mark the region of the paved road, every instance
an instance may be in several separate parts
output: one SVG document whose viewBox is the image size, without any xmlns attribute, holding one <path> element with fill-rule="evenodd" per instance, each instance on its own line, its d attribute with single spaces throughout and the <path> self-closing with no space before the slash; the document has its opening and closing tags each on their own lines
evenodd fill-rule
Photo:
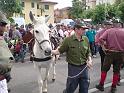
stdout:
<svg viewBox="0 0 124 93">
<path fill-rule="evenodd" d="M 27 60 L 27 62 L 23 63 L 14 63 L 13 66 L 12 71 L 11 75 L 12 73 L 12 78 L 13 78 L 9 84 L 9 86 L 11 89 L 12 90 L 11 93 L 39 93 L 38 91 L 37 74 L 35 71 L 34 66 L 33 68 L 33 63 L 32 63 Z M 61 57 L 61 58 L 58 62 L 56 66 L 56 73 L 57 73 L 56 77 L 56 81 L 53 83 L 51 79 L 51 75 L 52 76 L 50 73 L 49 82 L 48 89 L 48 93 L 62 93 L 62 92 L 65 87 L 66 80 L 67 74 L 67 63 L 65 61 L 65 57 Z M 100 58 L 98 57 L 93 59 L 94 63 L 93 69 L 90 70 L 90 78 L 91 76 L 90 83 L 90 89 L 94 88 L 95 84 L 97 84 L 99 80 L 100 76 Z M 107 83 L 111 82 L 112 72 L 112 68 L 111 71 L 109 71 L 106 82 Z M 124 73 L 123 73 L 124 71 L 122 71 L 122 78 L 124 78 Z M 109 93 L 107 92 L 102 92 L 105 93 Z M 122 92 L 117 92 L 120 93 Z M 77 91 L 75 92 L 77 93 Z M 98 91 L 97 93 L 99 93 Z M 44 70 L 43 71 L 44 73 Z"/>
</svg>

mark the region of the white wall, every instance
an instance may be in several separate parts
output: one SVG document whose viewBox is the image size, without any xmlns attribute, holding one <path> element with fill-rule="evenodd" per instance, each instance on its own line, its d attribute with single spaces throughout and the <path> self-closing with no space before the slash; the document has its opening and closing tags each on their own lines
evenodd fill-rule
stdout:
<svg viewBox="0 0 124 93">
<path fill-rule="evenodd" d="M 98 5 L 99 3 L 103 4 L 104 3 L 108 3 L 112 4 L 116 1 L 114 0 L 96 0 L 96 4 Z"/>
</svg>

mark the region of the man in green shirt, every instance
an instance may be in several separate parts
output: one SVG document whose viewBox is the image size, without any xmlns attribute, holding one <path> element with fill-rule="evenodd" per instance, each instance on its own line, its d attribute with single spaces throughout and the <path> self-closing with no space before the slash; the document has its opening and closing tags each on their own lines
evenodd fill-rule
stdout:
<svg viewBox="0 0 124 93">
<path fill-rule="evenodd" d="M 68 63 L 68 76 L 66 85 L 66 89 L 62 92 L 65 93 L 74 93 L 74 92 L 76 89 L 79 83 L 79 93 L 88 93 L 89 81 L 88 72 L 88 68 L 91 68 L 92 66 L 92 62 L 90 50 L 89 42 L 86 36 L 84 36 L 85 30 L 88 27 L 85 27 L 80 24 L 76 24 L 74 27 L 75 34 L 70 37 L 65 38 L 65 39 L 62 44 L 58 49 L 54 50 L 52 50 L 52 54 L 60 54 L 66 52 L 66 59 Z"/>
</svg>

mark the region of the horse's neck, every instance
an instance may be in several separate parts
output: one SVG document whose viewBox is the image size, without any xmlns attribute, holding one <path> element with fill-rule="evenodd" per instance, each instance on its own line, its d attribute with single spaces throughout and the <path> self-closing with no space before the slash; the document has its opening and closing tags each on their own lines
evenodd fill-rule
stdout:
<svg viewBox="0 0 124 93">
<path fill-rule="evenodd" d="M 35 42 L 33 50 L 34 56 L 38 58 L 44 58 L 45 56 L 43 52 L 40 48 L 38 44 L 38 43 Z"/>
</svg>

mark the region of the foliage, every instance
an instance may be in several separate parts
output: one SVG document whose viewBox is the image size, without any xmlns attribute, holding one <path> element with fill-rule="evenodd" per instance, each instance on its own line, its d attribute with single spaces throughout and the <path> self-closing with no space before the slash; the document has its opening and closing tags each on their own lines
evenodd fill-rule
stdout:
<svg viewBox="0 0 124 93">
<path fill-rule="evenodd" d="M 118 10 L 118 9 L 116 5 L 113 5 L 107 4 L 106 9 L 106 14 L 107 12 L 106 19 L 110 19 L 117 18 Z"/>
<path fill-rule="evenodd" d="M 119 4 L 118 8 L 119 14 L 119 16 L 122 22 L 124 22 L 124 2 L 120 4 Z"/>
<path fill-rule="evenodd" d="M 6 12 L 6 15 L 8 18 L 13 16 L 13 13 L 21 13 L 22 12 L 22 8 L 21 5 L 20 0 L 0 0 L 0 10 L 2 10 L 5 14 Z"/>
<path fill-rule="evenodd" d="M 97 5 L 94 9 L 90 9 L 83 12 L 83 17 L 86 18 L 91 18 L 92 19 L 94 24 L 98 24 L 103 22 L 105 20 L 114 19 L 112 18 L 117 18 L 118 11 L 117 7 L 114 6 L 116 5 L 112 5 L 108 4 L 106 5 L 104 4 L 99 4 L 101 5 Z"/>
<path fill-rule="evenodd" d="M 124 3 L 124 0 L 115 0 L 115 5 L 118 5 L 122 3 L 123 1 Z"/>
<path fill-rule="evenodd" d="M 81 0 L 73 0 L 72 3 L 72 9 L 70 10 L 70 14 L 72 17 L 77 19 L 78 18 L 82 18 L 83 11 L 85 10 L 85 5 L 84 1 L 86 0 L 79 1 Z"/>
<path fill-rule="evenodd" d="M 105 6 L 103 5 L 100 5 L 96 6 L 96 7 L 94 11 L 93 17 L 92 18 L 94 23 L 97 24 L 102 23 L 105 19 L 106 14 L 105 13 Z"/>
<path fill-rule="evenodd" d="M 87 9 L 89 10 L 85 10 L 83 13 L 83 18 L 88 19 L 92 18 L 92 15 L 94 10 L 92 9 Z"/>
<path fill-rule="evenodd" d="M 10 17 L 7 19 L 11 22 L 9 23 L 15 23 L 14 19 Z"/>
<path fill-rule="evenodd" d="M 73 0 L 72 3 L 72 9 L 70 13 L 72 17 L 77 19 L 78 18 L 89 18 L 87 19 L 91 18 L 92 19 L 94 24 L 98 24 L 103 22 L 103 21 L 112 19 L 116 19 L 120 18 L 122 22 L 123 21 L 124 23 L 124 0 L 117 0 L 114 2 L 116 3 L 112 5 L 108 4 L 101 4 L 96 6 L 95 8 L 91 9 L 85 10 L 85 5 L 84 1 L 86 0 Z"/>
</svg>

